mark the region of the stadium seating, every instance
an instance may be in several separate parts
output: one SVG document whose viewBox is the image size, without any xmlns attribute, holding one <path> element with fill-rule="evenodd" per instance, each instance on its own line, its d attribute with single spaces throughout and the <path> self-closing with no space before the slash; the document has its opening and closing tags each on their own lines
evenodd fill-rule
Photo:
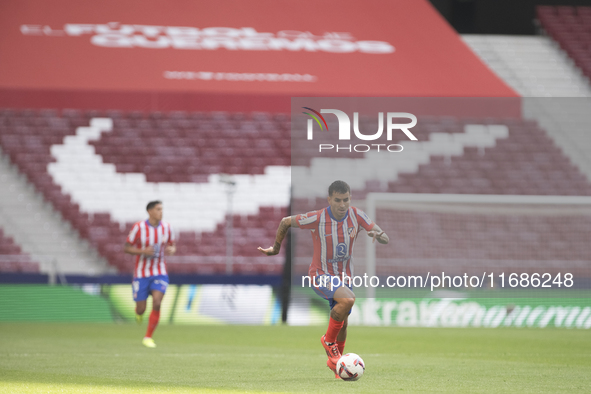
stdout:
<svg viewBox="0 0 591 394">
<path fill-rule="evenodd" d="M 387 222 L 383 224 L 392 239 L 390 250 L 395 250 L 398 267 L 378 266 L 378 271 L 389 275 L 391 271 L 411 273 L 417 272 L 424 268 L 456 273 L 475 273 L 493 270 L 497 272 L 547 272 L 555 274 L 562 271 L 571 273 L 579 277 L 588 277 L 588 258 L 591 248 L 585 236 L 591 229 L 591 220 L 589 216 L 549 216 L 521 214 L 508 214 L 501 216 L 485 212 L 467 215 L 458 215 L 436 212 L 419 212 L 377 211 L 381 218 L 388 217 L 396 218 L 394 226 Z M 384 262 L 390 256 L 387 248 L 377 248 L 377 257 Z"/>
<path fill-rule="evenodd" d="M 591 227 L 589 217 L 539 217 L 515 214 L 500 217 L 478 214 L 448 216 L 438 213 L 391 212 L 378 210 L 379 225 L 389 234 L 392 241 L 389 247 L 377 247 L 378 273 L 384 275 L 422 272 L 419 268 L 437 268 L 459 272 L 483 271 L 482 266 L 493 267 L 498 270 L 520 268 L 527 273 L 543 266 L 550 272 L 559 271 L 567 260 L 569 267 L 576 264 L 581 274 L 587 274 L 584 261 L 591 251 L 583 236 Z M 506 137 L 497 139 L 487 147 L 464 147 L 460 154 L 451 151 L 447 156 L 437 153 L 430 156 L 428 162 L 419 164 L 416 171 L 399 172 L 398 177 L 387 182 L 367 181 L 363 187 L 352 190 L 353 200 L 364 199 L 367 192 L 477 194 L 486 195 L 526 195 L 591 196 L 591 184 L 535 122 L 528 120 L 502 119 L 467 119 L 422 117 L 413 131 L 419 141 L 457 139 L 473 124 L 506 125 L 509 132 Z M 295 259 L 298 272 L 305 272 L 313 251 L 309 236 L 297 235 L 295 249 L 298 254 Z M 300 212 L 326 206 L 325 197 L 313 200 L 299 199 L 292 204 Z M 366 237 L 361 237 L 356 248 L 362 257 Z M 578 235 L 567 233 L 566 229 L 582 229 Z M 474 234 L 484 237 L 475 240 Z"/>
<path fill-rule="evenodd" d="M 588 153 L 591 148 L 588 131 L 591 118 L 588 109 L 591 105 L 591 81 L 550 36 L 463 35 L 462 38 L 479 57 L 501 78 L 522 96 L 522 117 L 535 120 L 572 162 L 591 180 L 591 157 Z"/>
<path fill-rule="evenodd" d="M 507 138 L 496 139 L 495 145 L 488 148 L 465 147 L 462 155 L 452 156 L 432 156 L 429 164 L 421 165 L 416 174 L 401 174 L 399 179 L 388 183 L 388 192 L 425 193 L 505 194 L 526 195 L 591 195 L 591 185 L 584 176 L 569 160 L 535 122 L 518 120 L 485 119 L 481 121 L 448 119 L 444 125 L 425 122 L 417 126 L 415 132 L 419 140 L 428 139 L 429 132 L 441 132 L 455 134 L 460 133 L 467 123 L 504 124 L 510 129 Z"/>
<path fill-rule="evenodd" d="M 394 142 L 404 144 L 405 152 L 401 154 L 405 163 L 398 163 L 391 157 L 384 156 L 382 171 L 374 171 L 373 179 L 359 176 L 367 181 L 361 185 L 352 185 L 354 199 L 364 199 L 367 192 L 426 193 L 545 195 L 591 195 L 591 183 L 535 122 L 528 120 L 490 118 L 482 119 L 436 118 L 423 116 L 412 131 L 419 141 L 414 142 L 403 140 L 404 136 Z M 316 151 L 311 152 L 302 149 L 297 160 L 301 165 L 314 166 Z M 352 153 L 348 158 L 352 159 L 350 171 L 355 173 L 361 166 L 353 160 L 363 158 L 364 153 Z M 389 172 L 388 179 L 383 179 L 381 174 Z M 494 132 L 480 132 L 487 127 Z M 326 156 L 335 156 L 334 151 Z M 496 134 L 493 139 L 490 134 Z"/>
<path fill-rule="evenodd" d="M 569 55 L 586 76 L 591 78 L 591 7 L 549 6 L 537 6 L 537 16 L 541 26 Z"/>
<path fill-rule="evenodd" d="M 34 273 L 39 273 L 39 265 L 31 260 L 30 256 L 22 252 L 20 248 L 11 237 L 6 236 L 0 227 L 0 272 L 11 272 Z"/>
<path fill-rule="evenodd" d="M 126 114 L 118 113 L 114 120 L 113 132 L 93 143 L 97 153 L 103 157 L 104 162 L 115 164 L 118 172 L 135 172 L 144 173 L 149 182 L 205 182 L 208 175 L 216 173 L 237 174 L 262 174 L 268 165 L 289 166 L 290 148 L 289 139 L 290 121 L 283 116 L 272 116 L 266 113 L 254 113 L 251 119 L 240 113 L 230 114 L 224 112 L 204 113 L 174 112 L 166 115 L 159 112 L 147 114 L 134 112 Z"/>
<path fill-rule="evenodd" d="M 249 114 L 218 112 L 200 113 L 170 112 L 143 112 L 55 110 L 1 110 L 0 115 L 0 145 L 12 160 L 46 198 L 108 261 L 122 272 L 129 272 L 133 263 L 131 258 L 123 254 L 121 245 L 132 223 L 118 223 L 109 212 L 89 214 L 55 183 L 48 171 L 48 164 L 55 161 L 50 150 L 52 146 L 61 144 L 65 137 L 75 136 L 77 127 L 88 126 L 91 118 L 106 117 L 113 119 L 113 130 L 90 143 L 103 161 L 115 167 L 117 173 L 141 173 L 149 182 L 184 183 L 206 183 L 209 175 L 223 172 L 231 174 L 262 174 L 267 166 L 288 166 L 290 162 L 290 119 L 284 114 L 255 113 Z M 353 194 L 356 199 L 363 199 L 368 192 L 500 194 L 591 196 L 591 185 L 537 124 L 531 121 L 498 118 L 470 119 L 421 117 L 421 121 L 412 131 L 420 141 L 437 142 L 437 149 L 425 145 L 426 157 L 412 166 L 403 168 L 388 179 L 368 179 L 364 185 L 354 187 Z M 262 207 L 255 214 L 234 214 L 234 273 L 279 273 L 282 264 L 259 258 L 256 242 L 272 242 L 280 218 L 287 214 L 286 207 Z M 225 250 L 225 223 L 219 222 L 212 231 L 185 231 L 181 233 L 177 256 L 169 260 L 170 271 L 181 273 L 226 273 Z M 491 139 L 480 139 L 477 144 L 470 143 L 470 132 L 489 124 L 504 132 Z M 304 255 L 311 255 L 311 246 L 306 237 L 298 237 L 298 246 Z M 310 210 L 326 205 L 324 197 L 302 203 Z M 297 158 L 305 166 L 313 166 L 313 157 Z M 437 252 L 436 243 L 432 248 L 423 248 L 425 257 Z M 496 234 L 502 230 L 500 225 L 487 230 Z M 552 223 L 529 223 L 534 227 L 540 225 L 552 227 Z M 494 260 L 494 250 L 485 254 Z M 462 146 L 454 146 L 453 141 L 462 141 Z M 364 158 L 359 152 L 354 158 Z M 573 250 L 573 256 L 582 254 Z"/>
<path fill-rule="evenodd" d="M 48 164 L 55 161 L 51 154 L 51 146 L 61 144 L 66 136 L 75 136 L 77 127 L 88 126 L 91 118 L 108 117 L 114 119 L 115 126 L 113 132 L 96 142 L 95 147 L 105 163 L 113 163 L 119 172 L 142 172 L 150 182 L 204 182 L 209 174 L 224 172 L 232 174 L 261 173 L 268 165 L 287 165 L 289 161 L 289 138 L 279 138 L 275 145 L 269 136 L 289 129 L 287 117 L 277 114 L 272 119 L 268 113 L 252 113 L 252 120 L 240 121 L 245 115 L 219 112 L 206 114 L 173 112 L 165 115 L 158 112 L 144 114 L 139 112 L 62 110 L 61 114 L 54 110 L 5 110 L 0 111 L 0 145 L 10 158 L 46 198 L 99 253 L 122 272 L 130 272 L 133 265 L 132 258 L 123 253 L 122 246 L 132 223 L 117 223 L 108 212 L 88 214 L 60 188 L 48 172 Z M 253 259 L 260 255 L 252 241 L 254 235 L 259 243 L 272 242 L 279 220 L 286 214 L 285 208 L 264 207 L 255 215 L 234 215 L 234 273 L 275 274 L 283 268 L 271 259 Z M 225 224 L 221 223 L 211 232 L 181 232 L 177 255 L 169 259 L 169 272 L 188 273 L 226 273 L 225 252 Z M 216 145 L 213 136 L 221 134 L 232 140 L 232 136 L 241 136 L 232 147 Z M 277 148 L 255 158 L 251 152 L 254 146 L 258 149 Z M 267 137 L 262 143 L 248 136 Z M 255 120 L 262 126 L 259 131 L 251 125 Z M 201 257 L 196 262 L 194 255 Z"/>
</svg>

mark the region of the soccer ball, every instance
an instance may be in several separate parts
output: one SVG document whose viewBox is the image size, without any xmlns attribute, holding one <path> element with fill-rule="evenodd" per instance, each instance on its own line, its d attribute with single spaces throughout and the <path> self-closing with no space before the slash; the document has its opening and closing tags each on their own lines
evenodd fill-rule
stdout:
<svg viewBox="0 0 591 394">
<path fill-rule="evenodd" d="M 365 369 L 365 365 L 363 361 L 360 356 L 354 353 L 347 353 L 342 356 L 338 361 L 336 365 L 336 369 L 337 373 L 343 380 L 350 381 L 355 381 L 362 377 L 364 373 Z"/>
</svg>

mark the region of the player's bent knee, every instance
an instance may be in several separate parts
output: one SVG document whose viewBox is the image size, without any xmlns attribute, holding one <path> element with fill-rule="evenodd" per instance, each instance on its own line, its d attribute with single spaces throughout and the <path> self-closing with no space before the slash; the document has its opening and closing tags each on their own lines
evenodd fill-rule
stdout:
<svg viewBox="0 0 591 394">
<path fill-rule="evenodd" d="M 348 309 L 352 308 L 354 304 L 355 300 L 354 296 L 350 298 L 343 298 L 339 300 L 339 304 L 340 303 L 345 307 Z"/>
<path fill-rule="evenodd" d="M 352 308 L 355 302 L 355 298 L 353 297 L 351 298 L 346 299 L 348 300 L 348 303 L 351 308 Z"/>
</svg>

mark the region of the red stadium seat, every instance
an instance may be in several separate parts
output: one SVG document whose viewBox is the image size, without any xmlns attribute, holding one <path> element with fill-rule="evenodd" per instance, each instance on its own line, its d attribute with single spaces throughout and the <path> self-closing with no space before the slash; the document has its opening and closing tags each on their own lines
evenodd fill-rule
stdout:
<svg viewBox="0 0 591 394">
<path fill-rule="evenodd" d="M 1 228 L 0 231 L 0 272 L 13 272 L 39 273 L 39 265 L 37 262 L 33 262 L 28 254 L 22 252 L 21 248 L 16 244 L 12 238 L 5 235 Z"/>
<path fill-rule="evenodd" d="M 546 6 L 542 7 L 540 5 L 537 9 L 537 15 L 541 25 L 546 31 L 568 54 L 587 77 L 591 79 L 591 71 L 587 65 L 587 61 L 591 56 L 591 49 L 589 32 L 591 31 L 591 7 L 576 7 L 564 6 L 552 7 Z"/>
</svg>

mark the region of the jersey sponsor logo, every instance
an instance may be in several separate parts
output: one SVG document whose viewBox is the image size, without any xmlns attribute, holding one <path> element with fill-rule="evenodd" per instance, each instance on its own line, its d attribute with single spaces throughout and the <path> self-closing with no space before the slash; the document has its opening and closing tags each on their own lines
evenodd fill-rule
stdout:
<svg viewBox="0 0 591 394">
<path fill-rule="evenodd" d="M 347 254 L 347 245 L 344 243 L 339 243 L 336 248 L 336 257 L 339 258 L 345 257 Z"/>
<path fill-rule="evenodd" d="M 348 260 L 350 257 L 347 246 L 345 243 L 340 243 L 336 245 L 335 257 L 331 259 L 327 259 L 327 262 L 330 263 L 340 262 Z"/>
<path fill-rule="evenodd" d="M 151 258 L 158 258 L 160 254 L 161 246 L 161 244 L 159 243 L 153 245 L 154 254 L 153 255 Z"/>
<path fill-rule="evenodd" d="M 332 264 L 333 263 L 343 262 L 344 261 L 349 260 L 350 256 L 350 255 L 346 254 L 348 255 L 344 255 L 346 256 L 331 259 L 327 259 L 327 262 Z"/>
</svg>

